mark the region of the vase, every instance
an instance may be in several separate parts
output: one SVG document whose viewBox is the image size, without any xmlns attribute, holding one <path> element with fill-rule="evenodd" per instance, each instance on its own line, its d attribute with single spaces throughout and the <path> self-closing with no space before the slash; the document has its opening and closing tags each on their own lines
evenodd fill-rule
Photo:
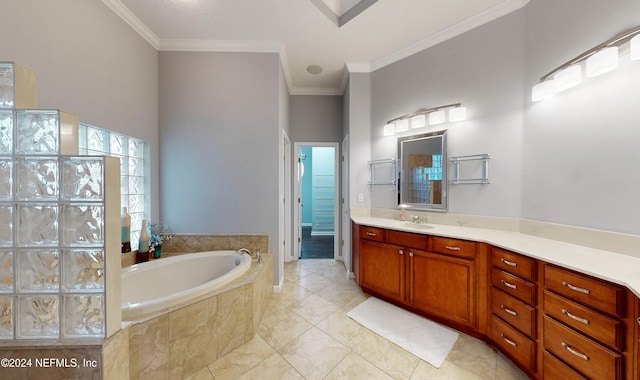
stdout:
<svg viewBox="0 0 640 380">
<path fill-rule="evenodd" d="M 161 245 L 156 245 L 153 251 L 153 258 L 160 258 L 161 256 Z"/>
</svg>

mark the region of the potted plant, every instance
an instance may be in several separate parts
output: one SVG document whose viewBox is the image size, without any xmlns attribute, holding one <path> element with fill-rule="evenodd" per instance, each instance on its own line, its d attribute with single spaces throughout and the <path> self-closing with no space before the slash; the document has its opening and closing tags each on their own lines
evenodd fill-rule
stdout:
<svg viewBox="0 0 640 380">
<path fill-rule="evenodd" d="M 153 253 L 153 258 L 157 258 L 161 257 L 161 253 L 162 243 L 166 240 L 170 240 L 173 236 L 173 235 L 167 226 L 161 222 L 151 224 L 150 249 Z"/>
</svg>

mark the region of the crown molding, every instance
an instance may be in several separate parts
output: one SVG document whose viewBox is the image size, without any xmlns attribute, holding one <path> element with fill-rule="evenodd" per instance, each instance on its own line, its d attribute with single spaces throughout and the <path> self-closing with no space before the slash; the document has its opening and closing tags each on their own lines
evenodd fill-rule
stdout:
<svg viewBox="0 0 640 380">
<path fill-rule="evenodd" d="M 506 15 L 523 7 L 530 1 L 528 0 L 508 0 L 493 7 L 466 19 L 429 37 L 408 46 L 378 60 L 371 62 L 371 71 L 375 71 L 386 66 L 443 42 L 473 29 L 487 23 Z"/>
<path fill-rule="evenodd" d="M 290 95 L 308 95 L 331 96 L 341 96 L 344 92 L 344 88 L 328 88 L 306 87 L 290 87 Z"/>
<path fill-rule="evenodd" d="M 160 38 L 154 33 L 119 0 L 102 0 L 105 5 L 106 5 L 135 31 L 157 50 L 160 45 Z"/>
</svg>

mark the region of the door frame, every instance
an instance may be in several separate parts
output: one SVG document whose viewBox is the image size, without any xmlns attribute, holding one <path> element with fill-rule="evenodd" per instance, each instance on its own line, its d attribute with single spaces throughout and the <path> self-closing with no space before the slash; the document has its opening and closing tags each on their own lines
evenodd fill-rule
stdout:
<svg viewBox="0 0 640 380">
<path fill-rule="evenodd" d="M 341 230 L 340 215 L 340 148 L 340 143 L 336 142 L 294 142 L 294 159 L 292 163 L 292 172 L 297 174 L 293 182 L 295 198 L 294 196 L 291 203 L 294 210 L 294 219 L 293 230 L 295 234 L 294 239 L 295 249 L 292 249 L 292 253 L 291 260 L 296 262 L 299 258 L 299 254 L 302 241 L 301 230 L 301 208 L 299 207 L 301 200 L 299 199 L 300 189 L 300 183 L 298 173 L 299 167 L 298 165 L 300 156 L 299 152 L 301 147 L 334 147 L 334 230 L 334 240 L 333 259 L 340 259 L 340 234 Z"/>
</svg>

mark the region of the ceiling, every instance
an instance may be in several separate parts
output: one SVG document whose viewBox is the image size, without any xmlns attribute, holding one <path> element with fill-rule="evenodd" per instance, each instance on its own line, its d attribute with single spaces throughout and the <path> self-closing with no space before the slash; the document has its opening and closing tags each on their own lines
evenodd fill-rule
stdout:
<svg viewBox="0 0 640 380">
<path fill-rule="evenodd" d="M 339 95 L 343 93 L 348 72 L 370 72 L 523 7 L 530 0 L 120 0 L 102 0 L 159 51 L 271 52 L 280 54 L 290 94 Z M 342 23 L 336 20 L 349 14 L 352 9 L 361 12 Z"/>
</svg>

